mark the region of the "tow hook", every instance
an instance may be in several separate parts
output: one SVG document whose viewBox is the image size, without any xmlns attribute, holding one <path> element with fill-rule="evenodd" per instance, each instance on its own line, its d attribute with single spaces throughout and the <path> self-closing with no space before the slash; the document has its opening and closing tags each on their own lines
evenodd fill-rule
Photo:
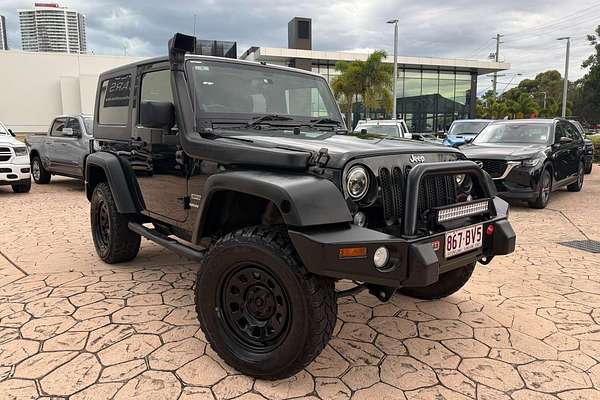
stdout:
<svg viewBox="0 0 600 400">
<path fill-rule="evenodd" d="M 486 256 L 482 258 L 478 261 L 478 262 L 483 265 L 487 265 L 493 260 L 494 256 Z"/>
<path fill-rule="evenodd" d="M 396 290 L 396 288 L 384 286 L 368 284 L 366 286 L 370 294 L 378 298 L 382 302 L 386 302 L 389 300 Z"/>
</svg>

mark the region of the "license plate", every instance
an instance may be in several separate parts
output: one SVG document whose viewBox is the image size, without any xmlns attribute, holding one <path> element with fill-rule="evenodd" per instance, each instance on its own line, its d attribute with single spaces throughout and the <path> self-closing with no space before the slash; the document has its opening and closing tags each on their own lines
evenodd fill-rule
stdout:
<svg viewBox="0 0 600 400">
<path fill-rule="evenodd" d="M 483 225 L 478 225 L 472 226 L 465 228 L 463 228 L 448 232 L 445 235 L 445 257 L 447 258 L 473 250 L 482 246 L 483 230 Z"/>
</svg>

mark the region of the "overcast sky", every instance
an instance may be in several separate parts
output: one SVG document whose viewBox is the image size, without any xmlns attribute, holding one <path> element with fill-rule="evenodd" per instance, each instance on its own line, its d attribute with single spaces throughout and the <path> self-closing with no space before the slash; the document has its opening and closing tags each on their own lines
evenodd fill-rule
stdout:
<svg viewBox="0 0 600 400">
<path fill-rule="evenodd" d="M 237 41 L 239 54 L 251 46 L 287 47 L 287 23 L 294 15 L 313 18 L 313 50 L 364 51 L 384 49 L 391 53 L 393 46 L 393 28 L 384 21 L 396 16 L 400 18 L 399 55 L 484 59 L 496 48 L 493 38 L 497 32 L 506 35 L 502 40 L 500 58 L 512 64 L 512 69 L 499 78 L 498 91 L 511 87 L 522 79 L 548 69 L 564 70 L 565 42 L 555 41 L 560 36 L 572 36 L 570 80 L 584 75 L 580 64 L 592 51 L 585 38 L 600 22 L 600 2 L 596 0 L 484 0 L 424 1 L 356 0 L 258 0 L 254 1 L 232 0 L 199 0 L 195 1 L 143 0 L 118 1 L 114 0 L 64 0 L 59 3 L 83 13 L 87 16 L 88 50 L 98 54 L 123 54 L 145 56 L 166 54 L 166 43 L 175 31 L 193 33 L 195 13 L 197 37 Z M 6 16 L 9 47 L 20 49 L 17 9 L 31 7 L 34 1 L 0 0 L 0 15 Z M 481 77 L 479 92 L 489 87 L 491 77 Z"/>
</svg>

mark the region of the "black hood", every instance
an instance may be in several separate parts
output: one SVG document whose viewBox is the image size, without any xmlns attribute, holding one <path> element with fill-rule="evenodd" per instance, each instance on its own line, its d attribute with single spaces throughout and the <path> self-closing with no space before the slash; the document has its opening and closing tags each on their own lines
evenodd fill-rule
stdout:
<svg viewBox="0 0 600 400">
<path fill-rule="evenodd" d="M 504 143 L 500 144 L 488 143 L 483 144 L 470 144 L 461 146 L 460 149 L 469 159 L 493 159 L 510 161 L 513 160 L 517 161 L 530 158 L 546 150 L 549 146 L 542 144 L 508 144 Z"/>
<path fill-rule="evenodd" d="M 229 131 L 218 140 L 234 139 L 238 144 L 240 140 L 247 141 L 249 147 L 273 147 L 302 152 L 318 153 L 322 149 L 326 149 L 330 158 L 327 167 L 334 168 L 342 168 L 349 161 L 356 158 L 387 155 L 439 153 L 461 154 L 456 149 L 424 141 L 405 139 L 397 139 L 369 136 L 337 135 L 330 132 L 317 132 L 312 138 L 304 134 L 296 136 L 292 134 L 281 135 L 269 130 L 269 136 L 258 135 L 253 131 Z"/>
</svg>

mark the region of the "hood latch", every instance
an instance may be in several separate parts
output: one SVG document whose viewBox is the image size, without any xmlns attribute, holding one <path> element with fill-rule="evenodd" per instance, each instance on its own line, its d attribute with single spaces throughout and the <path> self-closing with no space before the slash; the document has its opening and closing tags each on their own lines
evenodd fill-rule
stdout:
<svg viewBox="0 0 600 400">
<path fill-rule="evenodd" d="M 317 166 L 321 167 L 325 167 L 327 164 L 330 158 L 327 148 L 321 148 L 317 154 L 313 153 L 313 155 L 311 158 L 310 163 Z"/>
</svg>

